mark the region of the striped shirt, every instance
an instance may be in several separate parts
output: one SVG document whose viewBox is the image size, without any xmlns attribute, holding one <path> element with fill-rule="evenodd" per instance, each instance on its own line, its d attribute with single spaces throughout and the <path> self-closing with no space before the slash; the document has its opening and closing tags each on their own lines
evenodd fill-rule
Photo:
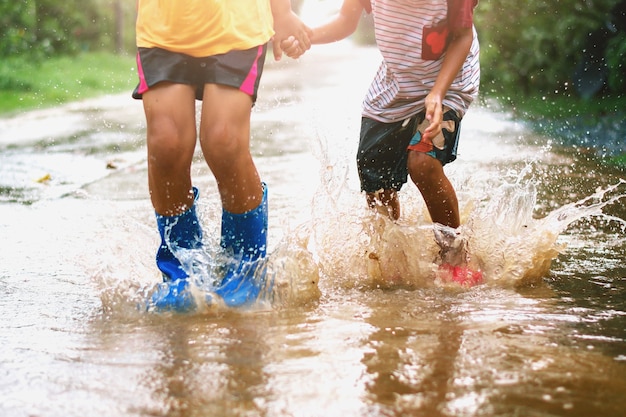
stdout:
<svg viewBox="0 0 626 417">
<path fill-rule="evenodd" d="M 448 12 L 448 0 L 371 0 L 374 23 L 376 40 L 383 59 L 376 75 L 369 88 L 363 104 L 363 116 L 387 123 L 402 120 L 424 110 L 424 99 L 433 87 L 442 65 L 445 54 L 445 42 Z M 461 69 L 448 90 L 442 104 L 457 111 L 462 117 L 478 93 L 480 75 L 479 56 L 479 46 L 476 31 L 471 22 L 473 6 L 463 8 L 464 15 L 451 14 L 457 23 L 462 26 L 471 25 L 473 32 L 473 42 L 469 53 Z"/>
</svg>

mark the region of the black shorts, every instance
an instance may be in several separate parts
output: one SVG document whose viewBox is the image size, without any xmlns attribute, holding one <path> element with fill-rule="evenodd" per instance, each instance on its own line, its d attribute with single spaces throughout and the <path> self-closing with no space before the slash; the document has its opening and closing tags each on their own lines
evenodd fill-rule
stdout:
<svg viewBox="0 0 626 417">
<path fill-rule="evenodd" d="M 437 159 L 444 165 L 456 159 L 461 120 L 456 111 L 445 108 L 441 133 L 431 141 L 424 141 L 420 132 L 429 124 L 425 121 L 425 113 L 421 112 L 405 120 L 391 123 L 384 123 L 366 117 L 362 118 L 360 138 L 357 154 L 357 162 L 358 172 L 361 184 L 361 190 L 370 193 L 383 189 L 392 189 L 398 191 L 407 182 L 408 174 L 407 162 L 409 150 L 426 153 Z"/>
<path fill-rule="evenodd" d="M 199 58 L 158 48 L 138 48 L 137 59 L 137 67 L 140 82 L 132 94 L 133 98 L 140 99 L 147 90 L 160 82 L 166 81 L 175 83 L 192 85 L 196 87 L 196 99 L 202 100 L 205 84 L 218 84 L 236 88 L 251 96 L 253 101 L 256 101 L 258 87 L 263 69 L 267 47 L 265 44 L 251 49 L 239 51 L 232 51 L 222 54 Z"/>
</svg>

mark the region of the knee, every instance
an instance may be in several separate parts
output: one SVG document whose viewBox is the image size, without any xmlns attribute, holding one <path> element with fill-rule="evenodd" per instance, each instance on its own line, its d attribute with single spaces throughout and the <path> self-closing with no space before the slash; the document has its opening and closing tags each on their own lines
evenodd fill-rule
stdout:
<svg viewBox="0 0 626 417">
<path fill-rule="evenodd" d="M 201 143 L 206 159 L 211 164 L 230 164 L 248 150 L 247 144 L 249 140 L 244 132 L 236 127 L 226 123 L 215 123 L 210 126 L 204 127 L 201 133 Z"/>
<path fill-rule="evenodd" d="M 196 140 L 195 133 L 195 128 L 178 128 L 175 123 L 165 120 L 148 127 L 147 134 L 147 143 L 150 163 L 159 166 L 160 169 L 178 169 L 188 161 L 190 163 L 192 158 Z"/>
<path fill-rule="evenodd" d="M 411 178 L 416 185 L 420 187 L 437 182 L 443 174 L 443 167 L 441 162 L 427 154 L 420 152 L 409 151 L 408 163 L 408 170 Z"/>
</svg>

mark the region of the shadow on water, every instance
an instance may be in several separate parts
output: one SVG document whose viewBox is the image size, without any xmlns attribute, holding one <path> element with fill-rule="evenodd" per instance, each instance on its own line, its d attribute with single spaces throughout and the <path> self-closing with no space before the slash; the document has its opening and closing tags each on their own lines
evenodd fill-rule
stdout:
<svg viewBox="0 0 626 417">
<path fill-rule="evenodd" d="M 467 239 L 473 264 L 483 270 L 486 283 L 469 289 L 445 283 L 437 273 L 438 249 L 428 215 L 415 187 L 408 184 L 401 192 L 403 215 L 396 224 L 368 210 L 359 191 L 354 160 L 360 102 L 378 60 L 376 50 L 335 45 L 313 51 L 298 62 L 269 63 L 253 118 L 253 150 L 261 175 L 270 186 L 270 270 L 277 282 L 267 301 L 249 312 L 215 308 L 191 315 L 147 314 L 140 307 L 159 278 L 153 262 L 158 240 L 147 190 L 141 106 L 126 96 L 106 98 L 0 121 L 0 225 L 2 262 L 0 268 L 2 330 L 0 334 L 0 414 L 7 417 L 108 415 L 125 416 L 403 416 L 622 416 L 626 404 L 626 300 L 624 182 L 619 173 L 597 165 L 567 149 L 551 149 L 548 140 L 487 105 L 472 108 L 464 121 L 459 159 L 446 168 L 457 189 L 462 210 L 463 236 Z M 209 253 L 218 249 L 220 212 L 215 182 L 198 153 L 193 167 L 194 183 L 202 190 L 198 208 Z M 26 121 L 39 127 L 19 131 Z"/>
</svg>

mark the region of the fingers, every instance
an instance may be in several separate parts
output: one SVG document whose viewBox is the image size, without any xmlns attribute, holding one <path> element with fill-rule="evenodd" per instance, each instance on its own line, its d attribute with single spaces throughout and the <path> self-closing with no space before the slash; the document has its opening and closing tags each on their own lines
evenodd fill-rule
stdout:
<svg viewBox="0 0 626 417">
<path fill-rule="evenodd" d="M 307 51 L 311 46 L 311 42 L 310 38 L 314 32 L 308 27 L 292 12 L 276 18 L 274 23 L 275 34 L 273 40 L 274 54 L 275 60 L 280 60 L 283 53 L 292 58 L 297 58 Z"/>
<path fill-rule="evenodd" d="M 312 44 L 311 41 L 311 37 L 313 36 L 313 32 L 312 29 L 305 25 L 303 25 L 303 31 L 300 36 L 298 40 L 299 43 L 303 52 L 309 50 Z"/>
<path fill-rule="evenodd" d="M 281 41 L 280 43 L 280 47 L 283 53 L 285 53 L 289 58 L 295 59 L 302 55 L 304 51 L 300 44 L 300 42 L 296 40 L 295 36 L 289 36 L 288 38 Z"/>
<path fill-rule="evenodd" d="M 441 129 L 441 125 L 443 116 L 442 108 L 441 104 L 437 101 L 430 101 L 426 100 L 426 111 L 425 118 L 431 122 L 424 132 L 424 136 L 431 139 L 438 135 Z"/>
<path fill-rule="evenodd" d="M 272 39 L 272 48 L 275 61 L 280 61 L 282 57 L 283 52 L 280 41 L 274 37 Z"/>
<path fill-rule="evenodd" d="M 310 49 L 311 45 L 310 36 L 312 35 L 312 31 L 308 27 L 304 26 L 304 30 L 300 31 L 297 35 L 292 35 L 282 41 L 281 42 L 281 48 L 286 55 L 291 58 L 294 59 L 298 58 Z"/>
</svg>

